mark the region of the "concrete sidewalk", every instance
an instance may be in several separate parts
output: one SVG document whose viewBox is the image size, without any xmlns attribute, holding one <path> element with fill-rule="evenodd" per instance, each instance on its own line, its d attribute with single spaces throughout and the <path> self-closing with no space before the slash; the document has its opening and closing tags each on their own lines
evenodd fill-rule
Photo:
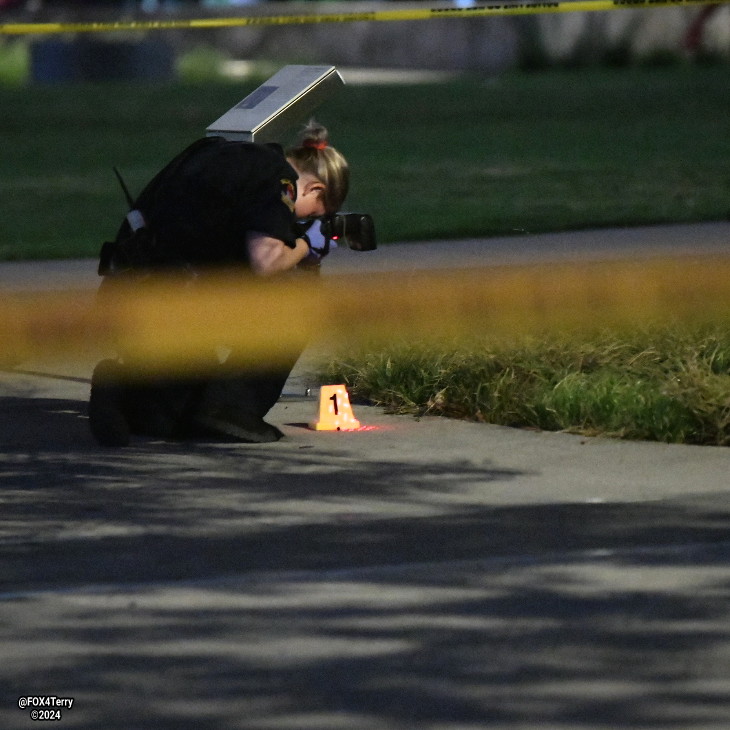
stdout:
<svg viewBox="0 0 730 730">
<path fill-rule="evenodd" d="M 26 363 L 0 377 L 0 507 L 0 727 L 31 728 L 33 706 L 18 708 L 19 696 L 74 698 L 72 709 L 62 708 L 62 727 L 84 728 L 477 729 L 727 728 L 730 724 L 730 509 L 728 502 L 730 455 L 728 449 L 627 442 L 519 430 L 442 419 L 390 416 L 373 407 L 353 406 L 364 428 L 355 432 L 314 432 L 305 426 L 316 415 L 316 400 L 303 395 L 310 375 L 300 366 L 269 419 L 283 428 L 287 439 L 273 445 L 173 444 L 141 439 L 125 450 L 96 447 L 87 430 L 86 403 L 93 360 L 73 363 Z M 87 276 L 84 262 L 70 277 Z"/>
<path fill-rule="evenodd" d="M 726 254 L 730 252 L 730 221 L 720 221 L 696 224 L 650 226 L 634 228 L 575 231 L 537 235 L 524 234 L 504 237 L 400 243 L 382 245 L 374 252 L 353 252 L 343 247 L 335 248 L 323 264 L 322 275 L 370 271 L 405 271 L 429 268 L 469 267 L 529 263 L 644 258 L 660 256 L 687 256 L 709 254 Z M 81 288 L 98 286 L 97 261 L 88 259 L 38 262 L 8 262 L 0 264 L 0 290 Z"/>
</svg>

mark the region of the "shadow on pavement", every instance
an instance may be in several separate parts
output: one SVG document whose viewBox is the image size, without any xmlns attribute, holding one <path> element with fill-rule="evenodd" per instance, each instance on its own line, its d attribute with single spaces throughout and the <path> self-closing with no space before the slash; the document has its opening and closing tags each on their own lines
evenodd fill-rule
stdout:
<svg viewBox="0 0 730 730">
<path fill-rule="evenodd" d="M 489 487 L 510 484 L 521 472 L 463 462 L 373 462 L 327 448 L 141 443 L 125 451 L 97 449 L 88 434 L 83 402 L 19 397 L 0 400 L 2 415 L 0 614 L 1 668 L 0 724 L 7 728 L 32 726 L 27 713 L 16 707 L 20 695 L 75 697 L 74 708 L 63 711 L 63 727 L 166 728 L 419 728 L 725 728 L 730 717 L 729 543 L 730 511 L 722 494 L 645 503 L 489 505 Z"/>
<path fill-rule="evenodd" d="M 727 549 L 682 554 L 654 552 L 650 569 L 634 556 L 513 563 L 502 568 L 475 564 L 425 566 L 368 572 L 287 574 L 288 557 L 279 575 L 203 585 L 140 586 L 133 589 L 29 596 L 3 602 L 3 624 L 5 709 L 21 694 L 49 693 L 76 698 L 76 709 L 64 712 L 64 724 L 71 727 L 144 728 L 430 728 L 499 727 L 522 728 L 724 728 L 730 711 Z M 215 559 L 216 548 L 201 538 L 175 547 L 198 548 L 198 560 Z M 331 536 L 322 547 L 340 548 Z M 140 549 L 160 548 L 140 541 Z"/>
</svg>

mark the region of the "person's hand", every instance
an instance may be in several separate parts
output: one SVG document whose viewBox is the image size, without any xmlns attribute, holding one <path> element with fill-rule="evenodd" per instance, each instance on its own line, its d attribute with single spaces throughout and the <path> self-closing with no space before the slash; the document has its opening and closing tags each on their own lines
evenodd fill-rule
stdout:
<svg viewBox="0 0 730 730">
<path fill-rule="evenodd" d="M 298 266 L 300 268 L 310 270 L 320 268 L 322 259 L 327 255 L 328 251 L 323 248 L 319 248 L 312 246 L 307 239 L 305 239 L 309 245 L 309 250 L 307 254 L 300 262 Z"/>
</svg>

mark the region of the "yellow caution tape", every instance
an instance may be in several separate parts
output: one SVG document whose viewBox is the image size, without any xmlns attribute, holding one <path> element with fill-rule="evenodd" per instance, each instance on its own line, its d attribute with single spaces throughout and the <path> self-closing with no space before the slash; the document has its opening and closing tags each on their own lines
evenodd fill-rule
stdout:
<svg viewBox="0 0 730 730">
<path fill-rule="evenodd" d="M 188 281 L 178 279 L 119 285 L 97 300 L 92 292 L 3 293 L 0 299 L 0 358 L 6 367 L 35 357 L 62 358 L 103 350 L 124 352 L 128 359 L 145 364 L 148 373 L 200 372 L 213 364 L 213 353 L 220 345 L 233 350 L 232 362 L 241 366 L 285 361 L 313 340 L 337 346 L 360 341 L 387 343 L 403 339 L 421 343 L 451 342 L 460 335 L 507 336 L 563 330 L 593 331 L 607 326 L 642 325 L 676 322 L 730 322 L 730 257 L 708 256 L 565 264 L 553 264 L 411 273 L 372 274 L 322 277 L 300 276 L 278 281 L 232 275 Z"/>
<path fill-rule="evenodd" d="M 135 20 L 98 22 L 0 23 L 0 35 L 52 34 L 65 33 L 130 31 L 180 29 L 208 29 L 250 26 L 291 25 L 326 23 L 413 21 L 449 18 L 468 18 L 534 14 L 605 11 L 632 8 L 683 7 L 726 3 L 730 0 L 547 0 L 534 2 L 487 3 L 479 6 L 361 11 L 300 15 L 220 17 L 200 19 Z"/>
</svg>

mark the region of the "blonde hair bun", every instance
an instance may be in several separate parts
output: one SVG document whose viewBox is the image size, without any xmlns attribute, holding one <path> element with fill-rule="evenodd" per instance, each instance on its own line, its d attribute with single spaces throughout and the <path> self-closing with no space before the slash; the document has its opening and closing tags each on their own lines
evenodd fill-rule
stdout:
<svg viewBox="0 0 730 730">
<path fill-rule="evenodd" d="M 343 155 L 330 145 L 328 129 L 312 118 L 300 132 L 294 145 L 286 151 L 286 156 L 300 172 L 311 174 L 317 178 L 325 185 L 324 200 L 328 214 L 339 210 L 346 197 L 349 187 L 349 166 Z"/>
</svg>

